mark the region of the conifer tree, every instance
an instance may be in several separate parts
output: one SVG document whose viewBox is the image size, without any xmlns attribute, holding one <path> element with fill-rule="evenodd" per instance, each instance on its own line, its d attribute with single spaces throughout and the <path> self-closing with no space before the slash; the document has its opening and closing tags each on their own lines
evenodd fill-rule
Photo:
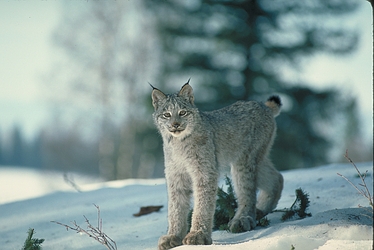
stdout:
<svg viewBox="0 0 374 250">
<path fill-rule="evenodd" d="M 308 87 L 294 87 L 306 84 L 299 82 L 288 82 L 281 76 L 284 65 L 294 68 L 300 68 L 300 63 L 303 58 L 323 52 L 339 55 L 349 53 L 355 49 L 358 38 L 357 33 L 340 25 L 331 25 L 330 20 L 349 14 L 358 7 L 357 1 L 353 0 L 294 1 L 290 0 L 281 1 L 259 0 L 227 0 L 165 1 L 156 0 L 147 2 L 157 22 L 164 59 L 160 82 L 172 84 L 192 77 L 192 82 L 196 85 L 197 105 L 204 109 L 213 109 L 228 105 L 237 100 L 264 100 L 269 93 L 280 92 L 285 98 L 288 106 L 276 120 L 279 128 L 273 151 L 276 159 L 278 158 L 277 169 L 304 168 L 326 163 L 330 139 L 318 129 L 318 125 L 333 123 L 336 116 L 345 112 L 344 102 L 338 98 L 340 94 L 336 90 L 316 91 Z"/>
</svg>

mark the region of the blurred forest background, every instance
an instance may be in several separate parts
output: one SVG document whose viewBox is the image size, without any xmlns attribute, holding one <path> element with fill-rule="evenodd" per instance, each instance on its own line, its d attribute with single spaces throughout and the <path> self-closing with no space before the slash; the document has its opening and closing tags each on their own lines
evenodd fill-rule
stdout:
<svg viewBox="0 0 374 250">
<path fill-rule="evenodd" d="M 57 97 L 49 101 L 54 117 L 32 141 L 25 138 L 20 127 L 15 126 L 10 137 L 10 143 L 0 143 L 0 165 L 13 165 L 68 172 L 78 172 L 102 177 L 106 179 L 149 178 L 163 177 L 163 164 L 162 141 L 152 121 L 151 89 L 147 81 L 167 93 L 176 92 L 190 78 L 196 97 L 196 105 L 203 110 L 213 110 L 230 104 L 238 100 L 265 100 L 271 94 L 280 94 L 284 104 L 281 115 L 276 118 L 278 130 L 271 156 L 278 170 L 315 167 L 323 164 L 342 161 L 345 150 L 349 149 L 350 157 L 356 161 L 373 161 L 372 148 L 363 137 L 355 98 L 339 91 L 339 81 L 334 89 L 316 90 L 300 80 L 286 78 L 284 72 L 289 68 L 300 69 L 307 58 L 319 53 L 330 53 L 338 56 L 352 53 L 358 46 L 360 35 L 356 30 L 343 24 L 346 16 L 352 14 L 365 1 L 349 0 L 280 1 L 264 0 L 194 0 L 152 1 L 139 0 L 135 1 L 88 1 L 84 8 L 76 8 L 74 1 L 62 2 L 63 16 L 53 35 L 53 41 L 64 58 L 51 66 L 44 80 Z"/>
</svg>

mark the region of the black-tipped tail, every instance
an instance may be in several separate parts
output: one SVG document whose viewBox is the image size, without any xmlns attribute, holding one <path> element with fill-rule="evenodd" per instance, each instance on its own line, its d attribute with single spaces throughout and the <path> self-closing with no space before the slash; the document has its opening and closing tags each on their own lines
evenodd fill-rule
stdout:
<svg viewBox="0 0 374 250">
<path fill-rule="evenodd" d="M 276 103 L 280 108 L 282 105 L 280 97 L 276 95 L 272 95 L 274 96 L 269 97 L 267 101 Z"/>
<path fill-rule="evenodd" d="M 276 116 L 280 113 L 280 109 L 282 105 L 280 97 L 276 95 L 272 95 L 274 96 L 269 97 L 267 101 L 266 100 L 265 105 L 271 109 L 273 113 L 274 116 Z"/>
</svg>

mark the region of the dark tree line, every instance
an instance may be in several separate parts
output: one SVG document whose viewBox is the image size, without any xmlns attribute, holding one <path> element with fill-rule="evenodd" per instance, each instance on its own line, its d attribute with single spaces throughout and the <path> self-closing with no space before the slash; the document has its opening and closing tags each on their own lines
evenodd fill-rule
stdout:
<svg viewBox="0 0 374 250">
<path fill-rule="evenodd" d="M 41 143 L 40 136 L 32 140 L 27 140 L 24 136 L 19 126 L 14 126 L 8 137 L 2 134 L 0 136 L 0 165 L 20 166 L 24 166 L 37 168 L 41 168 L 42 164 L 41 149 Z"/>
<path fill-rule="evenodd" d="M 55 120 L 41 129 L 41 133 L 32 141 L 25 140 L 20 130 L 15 128 L 11 143 L 0 143 L 0 164 L 33 166 L 48 169 L 86 172 L 110 179 L 163 177 L 162 142 L 151 120 L 152 107 L 148 82 L 167 92 L 177 91 L 191 76 L 191 84 L 195 91 L 197 106 L 204 110 L 211 110 L 228 105 L 238 100 L 264 100 L 271 94 L 280 94 L 284 104 L 281 115 L 276 118 L 278 126 L 277 138 L 271 154 L 278 170 L 311 167 L 337 160 L 329 158 L 331 148 L 352 149 L 363 160 L 369 160 L 371 149 L 365 150 L 360 134 L 356 103 L 353 97 L 344 95 L 336 88 L 317 90 L 306 83 L 285 77 L 284 72 L 290 69 L 302 70 L 310 56 L 320 53 L 330 53 L 338 56 L 353 52 L 359 42 L 359 33 L 339 25 L 339 21 L 355 11 L 360 3 L 354 0 L 273 1 L 269 0 L 218 0 L 168 1 L 154 0 L 150 1 L 89 1 L 79 5 L 75 2 L 62 3 L 63 17 L 53 36 L 53 41 L 65 56 L 65 61 L 60 62 L 51 69 L 50 86 L 60 90 L 57 98 L 51 101 Z"/>
<path fill-rule="evenodd" d="M 26 138 L 19 126 L 14 126 L 10 135 L 6 138 L 1 135 L 0 146 L 0 166 L 30 167 L 42 170 L 50 170 L 70 172 L 79 172 L 91 175 L 100 175 L 96 166 L 97 162 L 97 157 L 96 146 L 91 142 L 84 141 L 77 133 L 77 131 L 68 131 L 58 134 L 51 134 L 46 127 L 39 133 L 32 138 Z"/>
<path fill-rule="evenodd" d="M 191 75 L 193 84 L 197 86 L 197 94 L 202 93 L 196 99 L 199 106 L 205 109 L 219 108 L 232 103 L 237 100 L 263 100 L 273 93 L 279 93 L 286 104 L 282 113 L 277 120 L 279 130 L 272 155 L 279 169 L 311 167 L 328 162 L 329 150 L 333 145 L 332 139 L 323 130 L 337 129 L 349 122 L 349 112 L 358 112 L 349 108 L 354 101 L 352 97 L 342 97 L 337 88 L 321 91 L 316 91 L 303 82 L 285 80 L 282 73 L 286 67 L 301 69 L 300 65 L 306 57 L 322 52 L 340 55 L 350 53 L 356 48 L 358 41 L 358 34 L 339 25 L 331 25 L 331 20 L 349 14 L 358 7 L 358 2 L 353 0 L 337 1 L 330 0 L 316 1 L 280 1 L 260 0 L 240 1 L 202 0 L 189 3 L 178 1 L 155 1 L 149 2 L 158 20 L 158 27 L 165 55 L 163 64 L 164 76 L 161 81 L 170 86 L 176 82 L 181 83 Z"/>
</svg>

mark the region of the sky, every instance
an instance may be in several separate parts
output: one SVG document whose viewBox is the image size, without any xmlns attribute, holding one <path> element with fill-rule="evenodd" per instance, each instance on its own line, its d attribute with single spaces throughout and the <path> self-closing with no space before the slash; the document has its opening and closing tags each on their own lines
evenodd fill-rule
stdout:
<svg viewBox="0 0 374 250">
<path fill-rule="evenodd" d="M 51 39 L 51 33 L 58 23 L 60 15 L 59 8 L 59 3 L 56 1 L 0 1 L 0 48 L 0 130 L 3 134 L 9 132 L 9 128 L 16 124 L 22 127 L 25 133 L 29 136 L 36 132 L 41 125 L 46 121 L 49 115 L 48 103 L 45 95 L 49 84 L 42 82 L 43 75 L 51 68 L 50 64 L 53 58 L 54 48 Z"/>
<path fill-rule="evenodd" d="M 0 4 L 0 118 L 0 134 L 3 138 L 15 124 L 20 126 L 28 137 L 32 137 L 51 117 L 51 112 L 49 100 L 51 84 L 42 79 L 46 75 L 52 70 L 51 64 L 57 59 L 57 47 L 53 44 L 51 36 L 61 19 L 61 0 L 29 1 L 22 0 L 16 1 L 2 0 Z M 372 92 L 372 16 L 369 2 L 364 2 L 359 10 L 350 20 L 350 25 L 362 33 L 359 47 L 357 51 L 351 55 L 338 57 L 322 55 L 314 57 L 305 61 L 304 71 L 296 73 L 290 73 L 290 77 L 308 80 L 315 88 L 322 89 L 332 86 L 337 87 L 335 83 L 340 82 L 339 89 L 358 98 L 359 107 L 365 135 L 372 136 L 372 109 L 373 105 Z M 88 1 L 77 1 L 81 6 Z"/>
</svg>

